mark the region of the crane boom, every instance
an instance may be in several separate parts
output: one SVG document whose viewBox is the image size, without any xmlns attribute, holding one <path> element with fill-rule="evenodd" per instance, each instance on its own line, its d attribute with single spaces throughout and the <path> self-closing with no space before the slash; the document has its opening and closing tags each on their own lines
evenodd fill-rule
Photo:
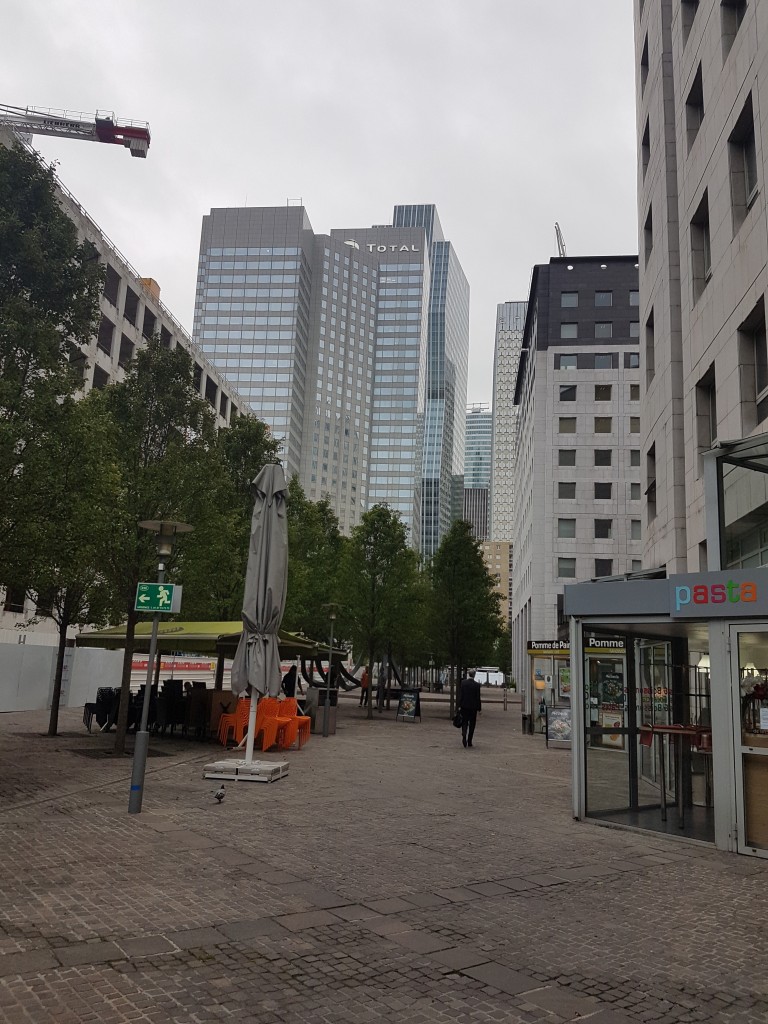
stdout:
<svg viewBox="0 0 768 1024">
<path fill-rule="evenodd" d="M 567 257 L 565 242 L 558 222 L 555 222 L 555 230 L 558 252 L 558 257 Z"/>
<path fill-rule="evenodd" d="M 128 149 L 133 157 L 145 158 L 150 144 L 149 123 L 132 121 L 118 121 L 113 112 L 98 111 L 95 115 L 72 111 L 30 107 L 23 108 L 0 104 L 0 123 L 10 126 L 16 133 L 46 135 L 123 145 Z"/>
</svg>

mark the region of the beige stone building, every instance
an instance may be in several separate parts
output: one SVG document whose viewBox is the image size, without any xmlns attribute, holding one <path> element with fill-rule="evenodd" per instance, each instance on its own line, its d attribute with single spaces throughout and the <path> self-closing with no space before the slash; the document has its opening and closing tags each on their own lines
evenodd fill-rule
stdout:
<svg viewBox="0 0 768 1024">
<path fill-rule="evenodd" d="M 496 590 L 501 595 L 501 612 L 505 622 L 509 623 L 509 613 L 511 570 L 511 543 L 502 541 L 487 541 L 480 543 L 483 556 L 489 571 L 497 581 Z"/>
</svg>

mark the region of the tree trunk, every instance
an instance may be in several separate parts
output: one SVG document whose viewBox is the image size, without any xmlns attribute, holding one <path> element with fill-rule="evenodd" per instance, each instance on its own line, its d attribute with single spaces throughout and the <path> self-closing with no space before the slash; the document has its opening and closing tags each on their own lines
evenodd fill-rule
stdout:
<svg viewBox="0 0 768 1024">
<path fill-rule="evenodd" d="M 61 695 L 63 671 L 67 637 L 68 622 L 67 603 L 65 599 L 59 624 L 59 632 L 57 658 L 48 729 L 48 736 L 57 736 L 59 708 Z"/>
<path fill-rule="evenodd" d="M 128 614 L 126 626 L 126 636 L 118 717 L 116 725 L 116 733 L 114 751 L 115 755 L 123 755 L 125 751 L 125 743 L 127 730 L 130 695 L 131 674 L 134 646 L 135 627 L 138 619 L 138 614 L 135 610 L 131 609 Z"/>
<path fill-rule="evenodd" d="M 454 718 L 456 711 L 456 707 L 455 674 L 453 661 L 451 662 L 450 669 L 449 685 L 450 689 L 449 718 Z"/>
<path fill-rule="evenodd" d="M 373 716 L 374 688 L 373 690 L 374 678 L 373 674 L 374 666 L 374 654 L 373 647 L 370 647 L 368 653 L 369 677 L 369 692 L 367 712 L 367 718 L 372 720 Z"/>
</svg>

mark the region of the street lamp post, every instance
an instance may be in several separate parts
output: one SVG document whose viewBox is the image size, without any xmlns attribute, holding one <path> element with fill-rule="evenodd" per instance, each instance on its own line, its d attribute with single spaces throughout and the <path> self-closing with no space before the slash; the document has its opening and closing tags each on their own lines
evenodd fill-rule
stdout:
<svg viewBox="0 0 768 1024">
<path fill-rule="evenodd" d="M 157 638 L 161 612 L 156 612 L 153 618 L 146 679 L 140 726 L 135 738 L 134 753 L 128 811 L 133 814 L 141 813 L 144 781 L 149 742 L 148 723 L 153 670 L 157 646 Z M 158 584 L 164 584 L 166 561 L 170 556 L 176 534 L 191 532 L 194 528 L 188 524 L 172 521 L 140 521 L 139 526 L 155 534 L 158 559 Z"/>
<path fill-rule="evenodd" d="M 323 737 L 327 737 L 329 733 L 330 703 L 330 696 L 331 674 L 333 650 L 334 638 L 334 624 L 336 616 L 334 608 L 330 609 L 330 632 L 329 649 L 328 670 L 326 680 L 325 700 L 323 714 L 323 729 L 322 733 Z"/>
</svg>

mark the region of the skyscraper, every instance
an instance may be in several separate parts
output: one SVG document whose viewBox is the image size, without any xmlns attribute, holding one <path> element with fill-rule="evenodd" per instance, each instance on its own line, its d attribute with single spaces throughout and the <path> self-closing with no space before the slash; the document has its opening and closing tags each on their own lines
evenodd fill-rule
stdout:
<svg viewBox="0 0 768 1024">
<path fill-rule="evenodd" d="M 492 435 L 492 413 L 487 405 L 477 404 L 469 407 L 466 413 L 466 424 L 464 478 L 463 518 L 472 525 L 474 536 L 479 540 L 484 541 L 488 539 L 488 505 L 491 469 Z"/>
<path fill-rule="evenodd" d="M 492 457 L 489 520 L 489 536 L 495 541 L 510 541 L 513 533 L 514 513 L 514 497 L 513 482 L 517 429 L 517 409 L 514 403 L 514 393 L 526 315 L 527 301 L 499 303 L 497 309 L 493 378 L 492 441 Z"/>
<path fill-rule="evenodd" d="M 434 543 L 433 519 L 443 532 L 451 520 L 451 484 L 462 476 L 463 420 L 456 432 L 454 406 L 465 407 L 468 336 L 468 287 L 449 242 L 444 243 L 435 207 L 397 207 L 392 225 L 332 230 L 329 235 L 315 235 L 303 206 L 213 210 L 203 219 L 194 334 L 211 360 L 224 369 L 254 409 L 282 441 L 287 475 L 297 474 L 310 498 L 328 497 L 346 533 L 370 504 L 385 502 L 402 514 L 414 545 L 430 553 Z M 426 414 L 429 388 L 439 413 Z M 423 478 L 429 483 L 429 501 L 422 511 Z M 429 457 L 425 449 L 425 423 L 437 423 L 429 432 Z M 438 466 L 438 487 L 426 469 Z"/>
</svg>

